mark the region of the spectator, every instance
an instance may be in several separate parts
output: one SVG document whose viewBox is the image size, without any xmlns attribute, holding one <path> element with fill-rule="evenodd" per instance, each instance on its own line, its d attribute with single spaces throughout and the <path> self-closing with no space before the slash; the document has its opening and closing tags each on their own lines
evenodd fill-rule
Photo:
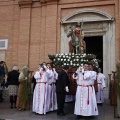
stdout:
<svg viewBox="0 0 120 120">
<path fill-rule="evenodd" d="M 12 110 L 13 108 L 13 102 L 15 105 L 14 106 L 16 109 L 16 102 L 17 98 L 18 86 L 19 82 L 18 81 L 19 76 L 18 67 L 17 66 L 13 66 L 12 71 L 8 72 L 7 82 L 8 86 L 9 93 L 11 106 L 10 107 Z"/>
<path fill-rule="evenodd" d="M 16 105 L 19 110 L 21 111 L 26 110 L 29 96 L 29 91 L 30 93 L 29 88 L 30 90 L 30 85 L 28 79 L 29 79 L 28 76 L 28 71 L 29 73 L 28 68 L 29 67 L 25 66 L 22 68 L 22 70 L 19 76 L 19 84 L 20 82 L 18 90 L 17 103 Z"/>
<path fill-rule="evenodd" d="M 0 64 L 0 102 L 3 102 L 4 98 L 3 100 L 3 92 L 4 88 L 3 84 L 5 80 L 5 74 L 4 65 L 4 61 L 1 61 Z"/>
</svg>

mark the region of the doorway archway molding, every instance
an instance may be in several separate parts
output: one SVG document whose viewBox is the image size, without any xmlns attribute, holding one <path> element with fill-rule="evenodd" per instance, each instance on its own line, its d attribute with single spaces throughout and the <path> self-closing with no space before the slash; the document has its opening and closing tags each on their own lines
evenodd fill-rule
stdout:
<svg viewBox="0 0 120 120">
<path fill-rule="evenodd" d="M 68 53 L 68 47 L 66 47 L 68 43 L 68 38 L 66 36 L 67 29 L 70 27 L 74 27 L 75 26 L 77 22 L 82 22 L 82 28 L 84 32 L 84 35 L 88 37 L 91 36 L 103 36 L 103 71 L 106 76 L 108 76 L 108 73 L 111 73 L 111 71 L 114 71 L 116 67 L 116 63 L 115 49 L 115 18 L 111 15 L 104 11 L 97 9 L 93 8 L 89 9 L 88 8 L 86 9 L 81 9 L 74 12 L 64 17 L 61 21 L 61 53 Z"/>
</svg>

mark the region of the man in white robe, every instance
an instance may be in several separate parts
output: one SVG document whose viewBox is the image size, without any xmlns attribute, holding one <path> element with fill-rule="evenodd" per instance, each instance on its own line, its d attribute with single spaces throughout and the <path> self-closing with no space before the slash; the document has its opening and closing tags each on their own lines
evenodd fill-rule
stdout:
<svg viewBox="0 0 120 120">
<path fill-rule="evenodd" d="M 73 79 L 76 79 L 77 85 L 76 98 L 75 105 L 74 114 L 84 116 L 94 116 L 98 115 L 98 110 L 96 100 L 95 92 L 93 84 L 94 82 L 93 75 L 91 71 L 88 71 L 88 64 L 84 64 L 83 69 L 82 71 L 78 69 L 76 72 L 76 73 L 73 74 Z"/>
<path fill-rule="evenodd" d="M 104 88 L 106 87 L 105 82 L 105 76 L 102 72 L 101 74 L 101 68 L 99 68 L 98 71 L 97 79 L 98 87 L 98 92 L 96 92 L 96 97 L 97 103 L 103 103 L 104 101 Z"/>
<path fill-rule="evenodd" d="M 55 68 L 54 70 L 50 65 L 47 71 L 47 85 L 48 83 L 47 90 L 47 107 L 46 105 L 47 109 L 47 112 L 55 110 L 57 110 L 57 103 L 56 92 L 56 88 L 55 84 L 58 77 L 58 75 L 56 71 L 55 72 Z"/>
<path fill-rule="evenodd" d="M 46 100 L 47 92 L 47 71 L 46 73 L 47 67 L 44 65 L 40 64 L 39 67 L 39 71 L 36 72 L 34 76 L 34 77 L 36 80 L 36 84 L 33 95 L 33 104 L 32 111 L 38 114 L 46 114 L 47 110 L 46 109 L 47 98 Z"/>
</svg>

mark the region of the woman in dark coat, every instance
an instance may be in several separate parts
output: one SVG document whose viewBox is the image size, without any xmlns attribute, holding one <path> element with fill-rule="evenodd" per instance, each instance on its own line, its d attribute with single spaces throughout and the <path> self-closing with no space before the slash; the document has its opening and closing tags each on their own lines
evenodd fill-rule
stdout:
<svg viewBox="0 0 120 120">
<path fill-rule="evenodd" d="M 9 93 L 11 106 L 10 108 L 13 109 L 13 102 L 14 104 L 15 109 L 16 107 L 16 102 L 17 98 L 18 88 L 19 83 L 18 80 L 19 76 L 18 67 L 16 66 L 15 65 L 12 69 L 12 71 L 8 72 L 7 84 L 8 84 Z"/>
</svg>

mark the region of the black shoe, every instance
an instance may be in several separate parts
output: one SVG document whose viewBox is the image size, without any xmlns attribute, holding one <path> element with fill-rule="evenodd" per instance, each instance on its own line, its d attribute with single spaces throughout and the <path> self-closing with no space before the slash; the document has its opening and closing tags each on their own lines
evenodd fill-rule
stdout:
<svg viewBox="0 0 120 120">
<path fill-rule="evenodd" d="M 67 114 L 65 113 L 57 113 L 57 115 L 61 116 L 65 116 Z"/>
<path fill-rule="evenodd" d="M 63 112 L 62 113 L 62 114 L 67 115 L 69 113 Z"/>
<path fill-rule="evenodd" d="M 13 106 L 9 107 L 12 109 L 13 109 Z"/>
<path fill-rule="evenodd" d="M 81 118 L 79 114 L 78 116 L 77 114 L 76 119 L 80 119 Z"/>
<path fill-rule="evenodd" d="M 4 102 L 2 101 L 4 100 L 0 100 L 0 103 Z"/>
<path fill-rule="evenodd" d="M 6 99 L 2 98 L 3 101 Z"/>
<path fill-rule="evenodd" d="M 85 116 L 85 120 L 90 120 L 90 116 Z"/>
</svg>

